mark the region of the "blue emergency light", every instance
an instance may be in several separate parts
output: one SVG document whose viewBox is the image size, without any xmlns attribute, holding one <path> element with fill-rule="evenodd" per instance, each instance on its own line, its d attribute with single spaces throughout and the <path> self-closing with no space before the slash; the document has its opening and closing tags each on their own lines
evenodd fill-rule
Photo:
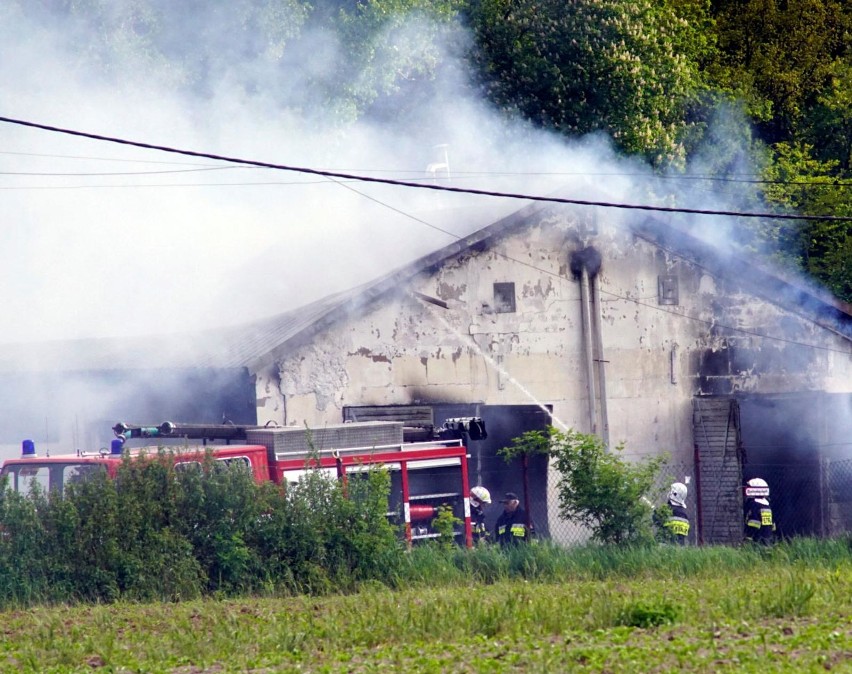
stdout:
<svg viewBox="0 0 852 674">
<path fill-rule="evenodd" d="M 33 441 L 29 439 L 25 439 L 22 443 L 22 458 L 27 458 L 36 457 L 36 452 L 35 445 Z"/>
</svg>

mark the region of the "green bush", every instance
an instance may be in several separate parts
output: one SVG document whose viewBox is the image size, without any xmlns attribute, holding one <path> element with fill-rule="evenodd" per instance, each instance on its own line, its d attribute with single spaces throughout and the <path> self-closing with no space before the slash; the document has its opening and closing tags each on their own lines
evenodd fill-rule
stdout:
<svg viewBox="0 0 852 674">
<path fill-rule="evenodd" d="M 632 627 L 648 628 L 676 622 L 679 617 L 679 610 L 672 602 L 665 600 L 658 600 L 654 602 L 630 602 L 623 607 L 617 618 L 616 624 Z"/>
<path fill-rule="evenodd" d="M 438 512 L 431 522 L 431 528 L 438 534 L 437 543 L 442 548 L 449 549 L 453 547 L 455 543 L 454 535 L 456 527 L 463 522 L 454 515 L 451 506 L 445 504 L 438 507 Z"/>
<path fill-rule="evenodd" d="M 651 517 L 652 509 L 648 496 L 656 497 L 653 493 L 655 479 L 666 460 L 663 456 L 630 463 L 621 458 L 623 444 L 608 450 L 599 437 L 570 430 L 564 432 L 550 426 L 546 431 L 530 431 L 513 440 L 513 445 L 500 451 L 505 458 L 526 454 L 549 454 L 552 464 L 560 474 L 557 486 L 561 516 L 576 521 L 591 529 L 593 539 L 603 543 L 645 543 L 655 540 Z"/>
<path fill-rule="evenodd" d="M 209 455 L 195 468 L 176 470 L 174 451 L 165 449 L 138 460 L 124 459 L 114 480 L 104 474 L 67 486 L 64 494 L 46 493 L 36 485 L 28 495 L 0 488 L 0 606 L 47 601 L 177 600 L 208 595 L 350 591 L 363 581 L 375 580 L 394 585 L 404 557 L 403 548 L 386 516 L 390 479 L 386 470 L 374 469 L 351 475 L 345 485 L 319 471 L 308 470 L 297 485 L 286 488 L 270 483 L 256 484 L 250 471 L 238 465 L 226 466 Z"/>
</svg>

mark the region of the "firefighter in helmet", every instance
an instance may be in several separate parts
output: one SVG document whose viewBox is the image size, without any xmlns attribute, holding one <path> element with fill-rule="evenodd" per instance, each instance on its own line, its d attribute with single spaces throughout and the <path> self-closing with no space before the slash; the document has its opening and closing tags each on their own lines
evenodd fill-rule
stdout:
<svg viewBox="0 0 852 674">
<path fill-rule="evenodd" d="M 686 506 L 686 499 L 688 491 L 686 484 L 679 482 L 673 482 L 670 487 L 667 503 L 671 511 L 671 515 L 669 515 L 663 523 L 664 528 L 670 533 L 674 541 L 679 545 L 686 545 L 687 540 L 690 528 L 690 523 Z"/>
<path fill-rule="evenodd" d="M 470 491 L 471 520 L 473 539 L 474 543 L 487 540 L 488 535 L 485 520 L 484 506 L 492 504 L 490 493 L 485 487 L 479 486 L 475 486 Z"/>
<path fill-rule="evenodd" d="M 776 529 L 769 497 L 770 490 L 767 482 L 760 478 L 754 478 L 747 481 L 745 489 L 745 538 L 753 542 L 766 545 L 770 545 L 773 541 Z"/>
</svg>

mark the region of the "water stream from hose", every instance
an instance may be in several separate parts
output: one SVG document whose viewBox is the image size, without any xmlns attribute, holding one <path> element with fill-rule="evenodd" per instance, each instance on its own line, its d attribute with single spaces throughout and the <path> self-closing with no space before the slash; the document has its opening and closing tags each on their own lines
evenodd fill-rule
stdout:
<svg viewBox="0 0 852 674">
<path fill-rule="evenodd" d="M 490 366 L 514 386 L 538 407 L 549 415 L 552 420 L 554 426 L 557 426 L 566 431 L 570 430 L 569 426 L 563 422 L 525 386 L 508 372 L 504 367 L 476 343 L 472 336 L 463 334 L 449 323 L 449 321 L 436 310 L 432 310 L 432 314 L 437 318 L 439 322 L 464 343 L 470 345 L 485 361 Z"/>
</svg>

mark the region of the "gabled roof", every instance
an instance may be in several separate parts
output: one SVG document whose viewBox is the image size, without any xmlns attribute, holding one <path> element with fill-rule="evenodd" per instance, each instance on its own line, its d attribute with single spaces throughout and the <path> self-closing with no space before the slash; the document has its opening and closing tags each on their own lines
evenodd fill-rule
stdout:
<svg viewBox="0 0 852 674">
<path fill-rule="evenodd" d="M 655 245 L 697 264 L 720 277 L 725 277 L 733 266 L 737 268 L 737 282 L 745 285 L 751 292 L 800 315 L 852 341 L 852 305 L 842 303 L 825 291 L 756 266 L 752 260 L 741 259 L 738 265 L 735 255 L 723 253 L 713 246 L 673 226 L 651 219 L 633 226 L 634 233 Z M 247 355 L 246 365 L 268 362 L 279 352 L 309 339 L 339 318 L 371 303 L 388 293 L 402 290 L 414 276 L 438 267 L 445 262 L 466 251 L 487 246 L 497 239 L 528 225 L 534 216 L 550 209 L 548 204 L 536 202 L 384 276 L 350 291 L 333 296 L 314 322 L 302 321 L 296 329 L 277 334 L 281 341 L 270 340 L 266 345 L 273 349 L 258 349 Z M 310 305 L 296 312 L 308 310 L 315 305 Z"/>
<path fill-rule="evenodd" d="M 0 372 L 75 371 L 173 368 L 226 368 L 259 367 L 296 345 L 304 343 L 336 321 L 371 304 L 387 294 L 403 291 L 412 277 L 437 267 L 463 252 L 487 246 L 495 240 L 528 224 L 534 216 L 550 208 L 547 204 L 535 203 L 370 282 L 271 317 L 232 328 L 201 330 L 186 334 L 132 338 L 89 339 L 7 345 L 0 348 Z M 814 288 L 810 288 L 755 266 L 753 262 L 743 260 L 739 266 L 737 280 L 768 301 L 781 305 L 852 341 L 852 307 Z M 732 257 L 676 227 L 649 219 L 632 227 L 636 235 L 722 276 L 730 269 Z"/>
<path fill-rule="evenodd" d="M 741 284 L 754 294 L 773 304 L 780 306 L 846 338 L 852 340 L 852 305 L 843 302 L 823 289 L 808 283 L 802 278 L 793 278 L 782 272 L 757 265 L 754 260 L 729 252 L 722 252 L 716 247 L 676 227 L 653 219 L 632 226 L 634 234 L 661 248 L 665 249 L 706 269 L 721 278 L 729 277 L 733 269 L 736 273 L 736 282 Z"/>
</svg>

